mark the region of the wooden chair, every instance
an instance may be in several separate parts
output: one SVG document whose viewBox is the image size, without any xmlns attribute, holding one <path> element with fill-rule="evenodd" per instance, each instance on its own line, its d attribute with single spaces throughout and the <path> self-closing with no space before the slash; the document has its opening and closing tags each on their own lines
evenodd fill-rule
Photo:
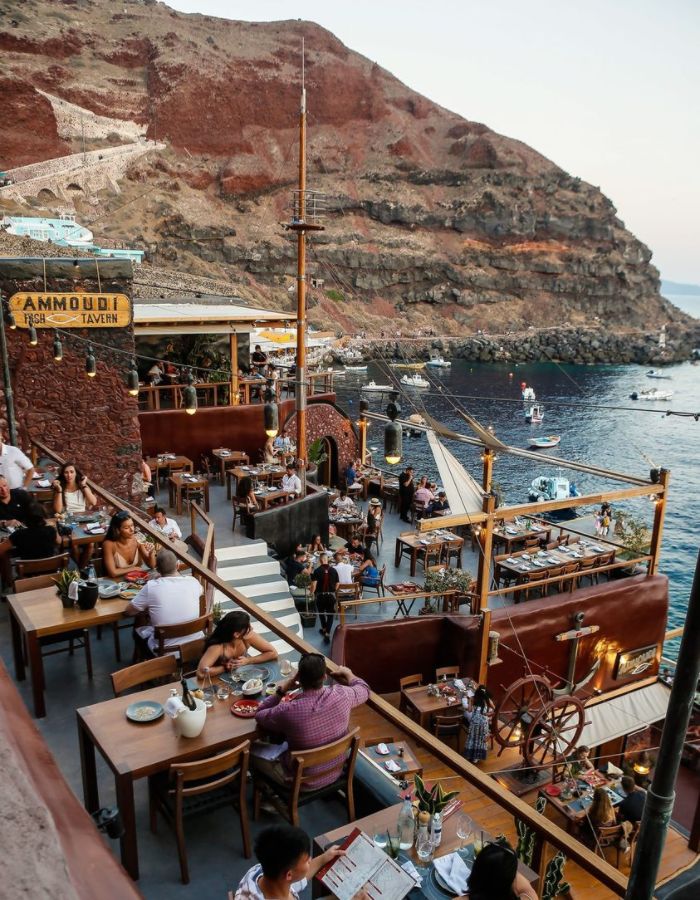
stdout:
<svg viewBox="0 0 700 900">
<path fill-rule="evenodd" d="M 194 674 L 198 667 L 199 661 L 204 653 L 205 639 L 201 638 L 185 642 L 179 646 L 179 659 L 182 670 L 187 676 Z"/>
<path fill-rule="evenodd" d="M 615 562 L 616 550 L 614 549 L 605 554 L 601 554 L 598 558 L 597 563 L 599 567 L 607 566 L 612 564 Z M 610 572 L 601 573 L 600 571 L 596 570 L 593 574 L 596 583 L 599 583 L 601 575 L 609 579 L 612 573 Z"/>
<path fill-rule="evenodd" d="M 621 823 L 613 826 L 600 826 L 596 828 L 596 839 L 594 842 L 594 852 L 599 855 L 605 860 L 607 860 L 605 850 L 611 848 L 615 849 L 616 859 L 615 865 L 619 870 L 621 849 L 620 843 L 625 837 L 625 832 Z"/>
<path fill-rule="evenodd" d="M 461 568 L 462 564 L 462 556 L 463 540 L 459 539 L 447 541 L 443 544 L 443 561 L 448 568 L 451 564 L 452 559 L 456 559 L 457 568 Z"/>
<path fill-rule="evenodd" d="M 565 546 L 569 544 L 571 536 L 569 533 L 560 533 L 557 539 L 558 546 Z"/>
<path fill-rule="evenodd" d="M 14 580 L 14 592 L 19 593 L 54 586 L 56 585 L 55 576 L 50 574 L 43 574 Z"/>
<path fill-rule="evenodd" d="M 435 669 L 435 677 L 437 682 L 444 677 L 451 678 L 459 678 L 459 666 L 447 666 Z"/>
<path fill-rule="evenodd" d="M 577 587 L 581 586 L 584 579 L 589 578 L 592 585 L 594 582 L 595 574 L 593 570 L 599 565 L 599 561 L 597 557 L 593 557 L 589 558 L 584 558 L 579 561 L 579 577 L 576 579 Z"/>
<path fill-rule="evenodd" d="M 207 632 L 210 619 L 208 614 L 186 622 L 172 625 L 154 627 L 154 635 L 157 645 L 157 655 L 163 655 L 180 649 L 187 641 L 181 643 L 166 646 L 165 642 L 170 639 L 186 637 L 200 631 Z"/>
<path fill-rule="evenodd" d="M 16 567 L 18 577 L 23 578 L 27 576 L 58 572 L 67 567 L 70 556 L 68 552 L 49 557 L 37 559 L 15 559 L 14 563 Z"/>
<path fill-rule="evenodd" d="M 524 550 L 528 550 L 536 547 L 540 548 L 540 537 L 533 537 L 525 540 L 522 546 Z"/>
<path fill-rule="evenodd" d="M 564 565 L 547 570 L 547 578 L 560 578 L 565 567 Z M 545 586 L 543 589 L 547 594 L 553 588 L 556 594 L 561 592 L 561 580 L 559 582 Z"/>
<path fill-rule="evenodd" d="M 118 697 L 127 691 L 135 687 L 141 686 L 157 679 L 162 679 L 176 674 L 178 667 L 177 659 L 173 654 L 144 661 L 117 671 L 110 674 L 114 696 Z"/>
<path fill-rule="evenodd" d="M 558 585 L 559 592 L 561 593 L 565 591 L 572 592 L 577 579 L 575 578 L 570 578 L 565 580 L 562 578 Z M 578 561 L 566 564 L 561 569 L 561 576 L 571 575 L 579 571 L 579 565 Z"/>
<path fill-rule="evenodd" d="M 414 499 L 411 503 L 411 524 L 414 525 L 417 519 L 423 519 L 427 505 L 425 501 L 416 500 Z"/>
<path fill-rule="evenodd" d="M 251 857 L 251 844 L 246 792 L 250 753 L 250 741 L 246 740 L 234 748 L 205 759 L 171 765 L 166 779 L 156 777 L 149 779 L 149 791 L 151 830 L 156 833 L 158 810 L 162 813 L 168 822 L 175 830 L 183 885 L 190 882 L 183 821 L 186 816 L 213 809 L 231 802 L 238 805 L 245 858 Z M 207 802 L 202 802 L 201 797 L 207 794 L 212 795 Z M 235 782 L 239 783 L 237 792 L 230 789 Z"/>
<path fill-rule="evenodd" d="M 493 556 L 494 573 L 493 578 L 497 590 L 503 583 L 503 587 L 509 587 L 515 579 L 514 574 L 509 570 L 502 568 L 500 563 L 506 559 L 510 558 L 510 554 L 505 553 Z"/>
<path fill-rule="evenodd" d="M 444 738 L 457 738 L 457 744 L 456 749 L 459 753 L 466 743 L 467 727 L 463 714 L 461 712 L 457 715 L 434 715 L 432 721 L 434 735 L 447 743 Z"/>
<path fill-rule="evenodd" d="M 541 597 L 543 594 L 543 588 L 539 583 L 548 577 L 547 572 L 543 570 L 528 572 L 518 579 L 518 583 L 519 587 L 515 595 L 515 602 L 520 603 L 523 594 L 526 601 L 531 591 L 538 591 Z"/>
<path fill-rule="evenodd" d="M 410 547 L 402 542 L 398 544 L 399 550 L 399 567 L 404 556 L 408 557 L 410 559 L 412 551 Z M 399 536 L 410 534 L 414 534 L 414 532 L 404 531 L 405 532 L 400 532 Z"/>
<path fill-rule="evenodd" d="M 385 596 L 385 587 L 384 583 L 386 572 L 386 564 L 384 564 L 379 571 L 379 580 L 376 585 L 366 584 L 360 582 L 361 594 L 363 597 L 366 592 L 375 592 L 379 598 Z"/>
<path fill-rule="evenodd" d="M 290 753 L 292 764 L 292 781 L 282 785 L 259 769 L 253 769 L 254 815 L 257 820 L 263 791 L 267 794 L 278 810 L 295 826 L 299 825 L 298 807 L 343 790 L 347 799 L 348 821 L 352 822 L 355 818 L 353 781 L 356 758 L 361 739 L 359 725 L 340 739 L 322 746 Z M 319 777 L 319 772 L 308 771 L 326 763 L 332 763 L 322 773 L 326 776 L 334 775 L 334 780 L 326 786 L 304 790 L 304 784 Z"/>
<path fill-rule="evenodd" d="M 336 609 L 339 609 L 339 604 L 344 601 L 351 601 L 361 599 L 362 594 L 360 582 L 355 582 L 348 584 L 338 584 L 335 591 L 336 601 Z M 358 616 L 358 607 L 353 607 L 355 618 Z"/>
<path fill-rule="evenodd" d="M 424 570 L 427 573 L 428 568 L 432 566 L 440 566 L 442 561 L 442 542 L 425 545 L 425 550 L 418 550 L 418 559 L 422 562 Z"/>
<path fill-rule="evenodd" d="M 399 680 L 400 692 L 399 710 L 410 717 L 414 717 L 414 709 L 405 696 L 404 691 L 407 688 L 422 685 L 422 674 L 421 673 L 410 675 L 404 677 Z"/>
<path fill-rule="evenodd" d="M 395 512 L 398 510 L 399 496 L 399 487 L 383 485 L 383 497 L 386 502 L 386 509 L 390 512 Z"/>
</svg>

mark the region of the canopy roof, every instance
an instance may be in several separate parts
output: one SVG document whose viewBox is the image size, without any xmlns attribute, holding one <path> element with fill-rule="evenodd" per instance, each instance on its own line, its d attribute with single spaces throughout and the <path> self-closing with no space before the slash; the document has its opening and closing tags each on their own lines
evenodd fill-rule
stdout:
<svg viewBox="0 0 700 900">
<path fill-rule="evenodd" d="M 136 334 L 195 333 L 252 333 L 258 324 L 264 324 L 268 327 L 282 327 L 294 319 L 293 314 L 242 305 L 222 303 L 218 304 L 175 302 L 135 302 L 133 309 L 134 326 Z"/>
<path fill-rule="evenodd" d="M 608 741 L 640 730 L 663 719 L 666 715 L 670 696 L 670 689 L 660 681 L 647 686 L 586 707 L 586 723 L 578 744 L 594 748 Z"/>
<path fill-rule="evenodd" d="M 454 515 L 470 515 L 481 512 L 483 507 L 484 491 L 475 479 L 469 474 L 455 457 L 439 440 L 434 431 L 426 431 L 429 445 L 437 465 L 441 482 L 447 495 L 450 511 Z"/>
</svg>

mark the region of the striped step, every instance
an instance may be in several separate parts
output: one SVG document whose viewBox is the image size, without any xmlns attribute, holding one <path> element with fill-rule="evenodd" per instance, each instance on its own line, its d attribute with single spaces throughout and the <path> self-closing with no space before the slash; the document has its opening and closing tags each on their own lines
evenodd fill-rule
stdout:
<svg viewBox="0 0 700 900">
<path fill-rule="evenodd" d="M 259 540 L 257 541 L 251 541 L 248 543 L 225 548 L 220 548 L 215 550 L 215 554 L 217 561 L 222 562 L 233 560 L 245 559 L 251 555 L 258 556 L 267 556 L 267 545 L 265 541 Z"/>
</svg>

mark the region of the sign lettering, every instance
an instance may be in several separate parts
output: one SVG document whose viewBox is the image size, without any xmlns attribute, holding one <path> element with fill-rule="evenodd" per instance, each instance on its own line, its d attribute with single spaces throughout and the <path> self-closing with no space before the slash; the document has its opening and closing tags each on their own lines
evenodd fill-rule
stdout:
<svg viewBox="0 0 700 900">
<path fill-rule="evenodd" d="M 130 324 L 132 316 L 131 301 L 125 294 L 94 294 L 81 292 L 75 293 L 21 292 L 13 295 L 9 301 L 9 307 L 13 314 L 18 328 L 28 328 L 32 325 L 36 328 L 99 328 L 125 327 Z"/>
<path fill-rule="evenodd" d="M 639 675 L 654 666 L 657 662 L 658 644 L 645 647 L 626 651 L 622 651 L 617 654 L 614 671 L 614 678 L 619 679 L 625 677 Z"/>
</svg>

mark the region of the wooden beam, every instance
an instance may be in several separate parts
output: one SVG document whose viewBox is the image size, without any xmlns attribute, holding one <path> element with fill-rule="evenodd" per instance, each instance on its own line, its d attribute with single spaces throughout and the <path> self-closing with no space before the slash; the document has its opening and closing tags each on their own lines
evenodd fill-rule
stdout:
<svg viewBox="0 0 700 900">
<path fill-rule="evenodd" d="M 488 658 L 489 636 L 491 621 L 491 612 L 488 607 L 484 607 L 481 611 L 480 642 L 480 652 L 478 670 L 478 682 L 481 686 L 486 684 L 488 675 Z"/>
<path fill-rule="evenodd" d="M 231 390 L 230 403 L 231 406 L 238 405 L 239 400 L 238 383 L 238 345 L 237 334 L 233 333 L 230 336 L 230 365 L 231 377 L 230 392 Z"/>
<path fill-rule="evenodd" d="M 488 604 L 488 598 L 491 576 L 491 558 L 493 542 L 495 499 L 494 495 L 488 494 L 484 499 L 483 511 L 486 516 L 485 523 L 477 539 L 480 549 L 478 561 L 478 566 L 475 613 L 480 613 Z"/>
<path fill-rule="evenodd" d="M 482 454 L 483 467 L 482 478 L 482 484 L 483 490 L 488 494 L 491 490 L 492 476 L 493 472 L 494 454 L 490 448 L 485 448 Z"/>
<path fill-rule="evenodd" d="M 660 474 L 660 483 L 663 488 L 663 492 L 657 495 L 654 512 L 654 518 L 650 546 L 649 550 L 651 557 L 648 566 L 648 572 L 651 576 L 657 572 L 663 531 L 666 503 L 670 473 L 668 469 L 661 469 Z"/>
</svg>

